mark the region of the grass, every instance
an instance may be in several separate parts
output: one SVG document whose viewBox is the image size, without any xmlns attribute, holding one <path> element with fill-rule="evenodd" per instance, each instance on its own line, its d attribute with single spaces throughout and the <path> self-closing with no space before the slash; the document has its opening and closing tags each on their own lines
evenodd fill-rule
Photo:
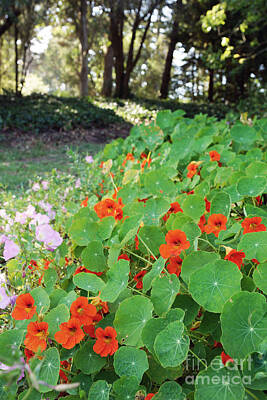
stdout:
<svg viewBox="0 0 267 400">
<path fill-rule="evenodd" d="M 82 143 L 79 145 L 71 145 L 45 146 L 42 142 L 38 142 L 31 145 L 27 145 L 23 149 L 20 147 L 8 148 L 8 146 L 1 146 L 0 151 L 0 187 L 12 191 L 25 190 L 29 185 L 29 180 L 33 180 L 35 175 L 44 177 L 54 169 L 64 172 L 70 172 L 72 160 L 68 153 L 70 149 L 85 155 L 89 154 L 93 155 L 103 147 L 103 144 L 93 143 Z"/>
</svg>

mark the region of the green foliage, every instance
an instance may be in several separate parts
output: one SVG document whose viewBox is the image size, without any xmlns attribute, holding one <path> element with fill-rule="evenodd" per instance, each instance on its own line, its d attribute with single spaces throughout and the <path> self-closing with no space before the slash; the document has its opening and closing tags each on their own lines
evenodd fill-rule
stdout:
<svg viewBox="0 0 267 400">
<path fill-rule="evenodd" d="M 38 309 L 31 320 L 14 320 L 10 305 L 4 306 L 1 315 L 3 331 L 0 336 L 0 358 L 7 371 L 1 375 L 1 394 L 13 400 L 28 392 L 39 399 L 42 393 L 65 391 L 70 399 L 106 400 L 138 397 L 153 393 L 155 398 L 167 400 L 191 398 L 202 400 L 211 397 L 219 400 L 222 394 L 226 400 L 253 398 L 254 392 L 260 400 L 266 389 L 266 372 L 265 368 L 267 327 L 266 312 L 266 237 L 267 211 L 265 201 L 266 152 L 262 129 L 265 125 L 257 120 L 251 128 L 253 139 L 248 143 L 233 140 L 234 125 L 201 115 L 191 119 L 167 111 L 158 115 L 159 128 L 155 122 L 133 128 L 128 138 L 111 142 L 91 163 L 74 156 L 76 176 L 52 174 L 48 179 L 49 190 L 28 191 L 23 198 L 13 198 L 10 193 L 1 194 L 1 232 L 16 244 L 19 250 L 18 255 L 9 257 L 7 239 L 1 235 L 1 263 L 9 282 L 2 285 L 0 302 L 5 301 L 3 289 L 7 291 L 7 296 L 30 292 Z M 99 314 L 80 323 L 81 340 L 71 346 L 59 343 L 57 334 L 71 318 L 84 317 L 81 309 L 71 305 L 81 297 L 95 307 Z M 47 322 L 46 348 L 30 359 L 28 370 L 24 362 L 25 336 L 28 332 L 29 322 Z M 43 218 L 63 240 L 53 250 L 40 240 L 38 230 Z M 225 231 L 220 223 L 211 224 L 213 214 L 223 214 L 227 221 Z M 200 161 L 195 176 L 187 178 L 188 167 L 192 161 Z M 209 153 L 213 149 L 221 155 L 220 163 L 211 161 Z M 250 225 L 251 232 L 245 234 L 243 221 L 258 216 Z M 105 201 L 97 205 L 105 216 L 99 218 L 93 206 L 105 199 L 110 199 L 108 208 Z M 176 230 L 184 232 L 191 246 L 184 250 L 182 237 Z M 16 384 L 21 368 L 25 374 L 21 386 Z M 182 210 L 176 213 L 170 204 L 178 202 Z M 233 359 L 224 365 L 223 352 Z M 74 183 L 78 176 L 81 180 L 78 188 Z M 114 334 L 114 338 L 108 337 L 108 330 Z M 64 382 L 63 371 L 69 382 Z"/>
</svg>

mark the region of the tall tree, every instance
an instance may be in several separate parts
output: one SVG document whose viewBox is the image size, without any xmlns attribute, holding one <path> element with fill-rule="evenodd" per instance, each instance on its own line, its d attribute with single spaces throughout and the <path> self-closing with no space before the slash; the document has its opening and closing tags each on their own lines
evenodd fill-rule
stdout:
<svg viewBox="0 0 267 400">
<path fill-rule="evenodd" d="M 130 92 L 129 85 L 131 74 L 140 58 L 142 51 L 151 23 L 152 16 L 155 10 L 163 0 L 134 0 L 130 1 L 122 0 L 108 0 L 108 9 L 110 20 L 110 36 L 114 53 L 115 63 L 116 82 L 115 97 L 128 97 Z M 125 46 L 123 40 L 125 23 L 126 19 L 131 28 L 130 41 L 127 53 L 124 50 Z M 136 51 L 135 50 L 136 39 L 138 34 L 140 34 Z"/>
<path fill-rule="evenodd" d="M 179 28 L 179 19 L 181 15 L 182 11 L 183 3 L 182 5 L 182 0 L 178 0 L 172 5 L 173 11 L 173 22 L 170 34 L 169 35 L 169 44 L 166 58 L 161 82 L 160 95 L 161 98 L 165 99 L 168 97 L 169 85 L 171 77 L 171 71 L 174 53 L 175 49 L 180 37 Z"/>
<path fill-rule="evenodd" d="M 89 46 L 88 39 L 87 16 L 87 0 L 80 0 L 80 27 L 79 32 L 81 47 L 81 56 L 82 60 L 81 62 L 80 83 L 81 87 L 80 88 L 80 92 L 81 96 L 88 96 L 88 56 Z"/>
</svg>

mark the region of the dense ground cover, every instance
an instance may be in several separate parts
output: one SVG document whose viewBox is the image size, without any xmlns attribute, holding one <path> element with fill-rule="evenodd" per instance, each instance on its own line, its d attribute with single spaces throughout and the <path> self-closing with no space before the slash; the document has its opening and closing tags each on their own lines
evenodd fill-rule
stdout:
<svg viewBox="0 0 267 400">
<path fill-rule="evenodd" d="M 267 119 L 231 123 L 227 120 L 218 121 L 203 114 L 188 119 L 179 111 L 161 111 L 154 122 L 133 127 L 128 138 L 113 141 L 94 157 L 76 154 L 69 174 L 55 172 L 46 179 L 39 179 L 17 199 L 10 193 L 1 193 L 1 299 L 1 324 L 3 332 L 0 336 L 1 385 L 0 392 L 2 399 L 56 399 L 62 391 L 70 399 L 106 400 L 117 399 L 148 399 L 180 400 L 185 398 L 199 400 L 211 398 L 215 400 L 262 399 L 266 398 L 267 316 L 266 304 L 267 284 L 267 233 L 266 180 L 267 164 L 266 149 Z"/>
</svg>

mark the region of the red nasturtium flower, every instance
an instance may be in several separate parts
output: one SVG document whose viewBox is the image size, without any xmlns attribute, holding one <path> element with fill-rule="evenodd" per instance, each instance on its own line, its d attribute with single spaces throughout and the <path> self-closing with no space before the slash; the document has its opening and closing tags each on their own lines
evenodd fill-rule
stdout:
<svg viewBox="0 0 267 400">
<path fill-rule="evenodd" d="M 266 231 L 266 226 L 263 224 L 261 224 L 262 218 L 260 217 L 254 217 L 250 218 L 245 218 L 243 222 L 241 224 L 242 228 L 244 228 L 243 234 L 255 232 Z"/>
<path fill-rule="evenodd" d="M 106 199 L 101 201 L 94 206 L 94 209 L 96 213 L 100 219 L 110 216 L 112 216 L 117 220 L 121 220 L 123 217 L 123 211 L 122 209 L 123 205 L 120 199 L 119 199 L 117 203 L 114 200 L 110 199 Z"/>
<path fill-rule="evenodd" d="M 145 270 L 143 270 L 141 271 L 135 275 L 133 279 L 137 282 L 136 287 L 138 289 L 142 289 L 143 287 L 143 277 L 146 275 L 147 271 Z"/>
<path fill-rule="evenodd" d="M 226 248 L 226 256 L 223 258 L 226 260 L 228 260 L 234 263 L 238 266 L 239 270 L 241 270 L 241 266 L 244 265 L 243 260 L 244 257 L 245 259 L 245 253 L 241 251 L 236 251 L 238 250 L 228 248 L 227 250 Z"/>
<path fill-rule="evenodd" d="M 226 230 L 227 217 L 222 214 L 212 214 L 208 219 L 207 225 L 205 227 L 205 232 L 209 234 L 214 233 L 215 236 L 218 237 L 220 231 L 225 230 Z"/>
<path fill-rule="evenodd" d="M 16 320 L 20 320 L 31 319 L 36 312 L 36 306 L 34 306 L 34 300 L 31 294 L 27 293 L 28 294 L 23 294 L 17 297 L 15 307 L 12 313 L 12 317 Z"/>
<path fill-rule="evenodd" d="M 210 211 L 211 203 L 207 200 L 206 196 L 204 199 L 205 203 L 205 209 L 208 214 Z"/>
<path fill-rule="evenodd" d="M 41 322 L 35 321 L 37 322 L 30 322 L 27 327 L 27 333 L 24 342 L 26 348 L 34 352 L 36 352 L 39 350 L 43 351 L 46 349 L 47 345 L 46 341 L 48 334 L 48 323 L 46 322 Z"/>
<path fill-rule="evenodd" d="M 133 154 L 131 153 L 127 153 L 127 154 L 122 164 L 122 166 L 126 166 L 124 165 L 128 162 L 126 161 L 131 161 L 133 162 L 135 160 Z"/>
<path fill-rule="evenodd" d="M 118 341 L 116 340 L 117 334 L 116 330 L 109 326 L 104 329 L 100 328 L 96 328 L 95 335 L 97 339 L 93 347 L 94 352 L 98 354 L 102 357 L 106 357 L 109 355 L 113 355 L 118 349 Z"/>
<path fill-rule="evenodd" d="M 60 361 L 60 365 L 63 369 L 64 367 L 64 371 L 61 369 L 60 368 L 59 375 L 62 381 L 64 381 L 66 383 L 68 382 L 68 378 L 65 372 L 65 370 L 70 370 L 71 366 L 71 363 L 69 361 L 66 360 Z"/>
<path fill-rule="evenodd" d="M 81 202 L 81 206 L 83 207 L 87 207 L 88 205 L 88 196 L 86 196 L 86 198 Z"/>
<path fill-rule="evenodd" d="M 172 274 L 176 274 L 176 275 L 178 278 L 181 272 L 181 269 L 183 260 L 181 257 L 177 256 L 172 256 L 174 257 L 170 257 L 169 262 L 166 267 L 169 273 Z"/>
<path fill-rule="evenodd" d="M 83 326 L 83 328 L 84 332 L 90 336 L 90 337 L 95 338 L 95 326 L 101 319 L 102 321 L 102 316 L 99 311 L 92 319 L 92 323 L 89 325 L 87 325 Z"/>
<path fill-rule="evenodd" d="M 36 355 L 35 354 L 34 352 L 30 350 L 25 347 L 24 349 L 24 353 L 26 358 L 26 363 L 29 363 L 29 360 Z"/>
<path fill-rule="evenodd" d="M 60 331 L 56 332 L 55 335 L 55 340 L 62 345 L 62 347 L 66 348 L 67 349 L 71 349 L 83 339 L 85 335 L 82 329 L 81 330 L 81 325 L 80 321 L 76 318 L 72 318 L 67 322 L 63 322 L 65 323 L 60 324 L 59 329 L 60 327 Z"/>
<path fill-rule="evenodd" d="M 205 228 L 206 220 L 205 214 L 203 214 L 200 218 L 199 223 L 198 221 L 198 225 L 202 233 L 205 232 Z"/>
<path fill-rule="evenodd" d="M 166 222 L 168 219 L 170 215 L 170 214 L 174 213 L 175 214 L 179 212 L 182 212 L 183 214 L 183 211 L 178 202 L 173 202 L 172 204 L 171 202 L 171 206 L 170 208 L 167 212 L 163 217 L 163 220 Z"/>
<path fill-rule="evenodd" d="M 214 150 L 209 152 L 210 160 L 210 161 L 214 162 L 212 161 L 220 161 L 220 157 L 221 157 L 219 153 L 216 151 Z"/>
<path fill-rule="evenodd" d="M 151 400 L 154 396 L 156 394 L 151 393 L 147 394 L 147 395 L 144 400 Z"/>
<path fill-rule="evenodd" d="M 71 304 L 70 310 L 72 318 L 75 318 L 79 320 L 81 325 L 88 325 L 92 323 L 93 319 L 93 317 L 97 314 L 97 310 L 95 306 L 91 304 L 88 304 L 88 300 L 86 297 L 80 296 Z"/>
<path fill-rule="evenodd" d="M 187 172 L 187 177 L 191 179 L 198 171 L 198 168 L 201 163 L 201 161 L 197 162 L 196 161 L 192 161 L 187 167 L 188 173 Z"/>
<path fill-rule="evenodd" d="M 123 259 L 129 261 L 130 261 L 130 259 L 127 254 L 120 254 L 122 255 L 118 256 L 117 260 Z"/>
<path fill-rule="evenodd" d="M 225 365 L 229 362 L 234 363 L 234 361 L 229 355 L 225 354 L 224 350 L 221 354 L 221 359 L 223 364 Z"/>
<path fill-rule="evenodd" d="M 167 244 L 162 244 L 159 249 L 159 251 L 161 255 L 164 259 L 166 259 L 173 256 L 179 256 L 183 250 L 185 250 L 189 248 L 191 243 L 187 240 L 186 235 L 183 231 L 176 229 L 178 230 L 169 230 L 165 237 L 166 243 Z"/>
<path fill-rule="evenodd" d="M 90 270 L 83 266 L 78 266 L 80 267 L 77 267 L 73 275 L 76 275 L 82 272 L 87 273 L 96 274 L 94 275 L 100 276 L 104 273 L 102 272 L 95 272 Z"/>
</svg>

